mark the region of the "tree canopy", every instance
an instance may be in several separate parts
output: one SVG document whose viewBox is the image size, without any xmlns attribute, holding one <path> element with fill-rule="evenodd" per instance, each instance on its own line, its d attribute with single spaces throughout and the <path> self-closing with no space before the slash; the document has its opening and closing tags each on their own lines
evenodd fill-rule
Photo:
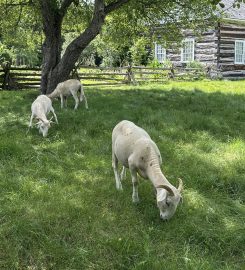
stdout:
<svg viewBox="0 0 245 270">
<path fill-rule="evenodd" d="M 202 30 L 204 25 L 204 21 L 210 23 L 216 16 L 215 10 L 221 1 L 217 0 L 187 0 L 183 1 L 177 0 L 170 1 L 164 0 L 90 0 L 0 0 L 0 41 L 6 45 L 8 49 L 21 53 L 26 54 L 28 58 L 33 57 L 38 63 L 38 56 L 37 52 L 42 52 L 42 92 L 44 93 L 52 91 L 58 82 L 67 79 L 71 71 L 81 55 L 91 42 L 100 34 L 101 38 L 96 44 L 97 52 L 107 47 L 112 47 L 116 50 L 129 49 L 133 45 L 141 46 L 144 38 L 148 38 L 152 41 L 160 38 L 163 43 L 175 41 L 181 39 L 181 30 L 185 28 L 191 28 L 195 30 Z M 136 53 L 137 49 L 132 49 L 131 53 Z M 234 2 L 239 4 L 240 0 Z"/>
</svg>

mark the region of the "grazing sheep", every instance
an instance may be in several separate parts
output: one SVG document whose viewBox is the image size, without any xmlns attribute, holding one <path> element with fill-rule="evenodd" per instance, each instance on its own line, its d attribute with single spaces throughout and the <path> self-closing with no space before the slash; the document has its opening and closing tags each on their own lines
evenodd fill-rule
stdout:
<svg viewBox="0 0 245 270">
<path fill-rule="evenodd" d="M 174 214 L 179 203 L 182 198 L 181 193 L 183 186 L 182 180 L 179 178 L 179 187 L 175 188 L 166 178 L 163 174 L 160 167 L 162 162 L 161 155 L 157 146 L 152 140 L 146 131 L 127 120 L 123 120 L 116 125 L 112 133 L 112 166 L 114 171 L 116 183 L 116 187 L 118 190 L 122 190 L 121 178 L 125 175 L 125 167 L 129 169 L 132 177 L 133 191 L 132 198 L 133 202 L 139 202 L 138 193 L 138 186 L 137 173 L 143 177 L 150 179 L 156 191 L 157 205 L 160 211 L 160 217 L 164 220 L 170 219 Z M 118 170 L 118 161 L 122 163 L 123 167 L 123 170 L 120 177 Z"/>
<path fill-rule="evenodd" d="M 67 104 L 67 97 L 70 95 L 72 95 L 75 100 L 75 105 L 74 109 L 76 110 L 79 104 L 79 100 L 81 103 L 84 98 L 86 110 L 87 108 L 88 110 L 88 106 L 86 97 L 84 93 L 83 87 L 80 81 L 76 79 L 69 79 L 69 80 L 59 83 L 53 92 L 47 96 L 50 98 L 60 97 L 61 101 L 61 108 L 63 108 L 64 100 L 64 96 L 66 100 L 66 106 Z M 80 98 L 78 98 L 77 92 L 80 91 Z"/>
<path fill-rule="evenodd" d="M 31 110 L 32 112 L 29 125 L 29 127 L 27 133 L 32 126 L 32 121 L 34 117 L 39 120 L 37 124 L 38 128 L 39 128 L 39 132 L 43 134 L 43 137 L 46 137 L 48 133 L 48 130 L 52 121 L 47 119 L 47 116 L 50 111 L 52 112 L 55 118 L 57 125 L 58 123 L 57 117 L 52 106 L 52 102 L 50 98 L 45 95 L 41 95 L 36 98 L 36 100 L 32 103 Z"/>
</svg>

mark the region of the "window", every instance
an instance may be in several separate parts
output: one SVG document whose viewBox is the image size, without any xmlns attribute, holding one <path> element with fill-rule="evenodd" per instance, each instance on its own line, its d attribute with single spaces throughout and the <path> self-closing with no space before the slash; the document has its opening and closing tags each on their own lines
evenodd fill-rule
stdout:
<svg viewBox="0 0 245 270">
<path fill-rule="evenodd" d="M 245 64 L 245 40 L 236 40 L 235 43 L 235 64 Z"/>
<path fill-rule="evenodd" d="M 181 62 L 189 62 L 194 61 L 194 39 L 186 39 L 182 42 L 181 57 Z"/>
<path fill-rule="evenodd" d="M 158 61 L 159 63 L 163 63 L 166 59 L 166 52 L 165 48 L 164 48 L 160 45 L 156 43 L 155 44 L 155 57 Z"/>
</svg>

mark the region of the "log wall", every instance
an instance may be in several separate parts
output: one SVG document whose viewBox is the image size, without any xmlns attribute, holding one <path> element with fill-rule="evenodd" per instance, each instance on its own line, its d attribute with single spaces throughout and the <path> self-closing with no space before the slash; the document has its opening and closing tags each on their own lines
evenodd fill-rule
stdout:
<svg viewBox="0 0 245 270">
<path fill-rule="evenodd" d="M 220 69 L 223 77 L 231 79 L 236 79 L 245 78 L 245 65 L 239 65 L 235 64 L 235 40 L 245 40 L 245 25 L 234 22 L 225 22 L 217 23 L 217 27 L 215 27 L 203 33 L 201 37 L 197 37 L 190 31 L 185 31 L 184 34 L 187 38 L 195 38 L 194 60 L 202 63 L 206 66 L 210 66 Z M 167 55 L 167 59 L 174 63 L 175 66 L 184 66 L 187 64 L 181 63 L 181 49 L 167 49 L 166 53 Z"/>
<path fill-rule="evenodd" d="M 210 29 L 203 33 L 201 37 L 197 37 L 190 31 L 185 31 L 184 34 L 187 38 L 194 38 L 195 40 L 194 56 L 194 60 L 202 63 L 208 66 L 209 65 L 213 65 L 217 66 L 218 54 L 217 55 L 218 49 L 218 28 L 216 29 Z M 182 66 L 186 64 L 181 63 L 181 49 L 169 49 L 166 51 L 167 57 L 167 59 L 174 63 L 174 65 L 178 66 Z"/>
<path fill-rule="evenodd" d="M 219 41 L 218 62 L 218 66 L 222 71 L 223 76 L 230 79 L 235 78 L 245 78 L 245 65 L 239 65 L 235 64 L 235 40 L 245 40 L 245 25 L 240 25 L 236 23 L 233 23 L 223 22 L 219 24 L 219 30 L 218 37 Z"/>
</svg>

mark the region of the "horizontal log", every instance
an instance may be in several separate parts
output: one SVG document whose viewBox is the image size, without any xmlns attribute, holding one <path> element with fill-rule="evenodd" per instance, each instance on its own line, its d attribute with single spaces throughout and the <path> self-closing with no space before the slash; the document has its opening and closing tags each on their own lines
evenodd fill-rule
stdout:
<svg viewBox="0 0 245 270">
<path fill-rule="evenodd" d="M 170 68 L 154 68 L 150 67 L 136 66 L 132 66 L 132 69 L 133 73 L 136 69 L 143 70 L 141 69 L 150 70 L 170 70 Z"/>
<path fill-rule="evenodd" d="M 30 88 L 40 89 L 40 85 L 30 85 L 26 84 L 22 84 L 20 85 L 22 89 L 26 88 L 30 89 L 28 88 L 32 89 Z"/>
<path fill-rule="evenodd" d="M 215 36 L 210 36 L 200 37 L 202 38 L 195 40 L 198 42 L 203 42 L 201 43 L 208 42 L 218 41 L 218 36 L 214 35 Z"/>
<path fill-rule="evenodd" d="M 90 69 L 94 70 L 92 69 L 97 70 L 114 70 L 112 71 L 117 70 L 123 70 L 128 69 L 128 66 L 122 67 L 105 67 L 89 66 L 79 66 L 78 69 Z"/>
<path fill-rule="evenodd" d="M 220 65 L 221 70 L 222 68 L 222 72 L 226 71 L 237 70 L 245 70 L 245 65 L 234 65 L 234 62 L 233 64 L 223 63 L 221 64 Z"/>
<path fill-rule="evenodd" d="M 18 85 L 40 85 L 40 83 L 34 82 L 18 82 Z"/>
<path fill-rule="evenodd" d="M 230 38 L 221 37 L 223 38 L 221 39 L 220 40 L 220 45 L 226 45 L 235 46 L 235 41 Z"/>
<path fill-rule="evenodd" d="M 224 29 L 226 28 L 230 29 L 228 28 L 235 29 L 244 29 L 245 31 L 245 26 L 239 24 L 233 23 L 221 23 L 220 25 L 220 29 Z"/>
<path fill-rule="evenodd" d="M 91 75 L 95 76 L 108 75 L 116 76 L 114 75 L 119 76 L 124 76 L 128 74 L 128 73 L 123 72 L 125 73 L 113 72 L 115 73 L 110 72 L 94 73 L 85 72 L 87 73 L 80 73 L 79 71 L 78 75 L 80 76 L 84 76 L 88 75 L 93 76 Z"/>
<path fill-rule="evenodd" d="M 14 80 L 18 82 L 20 81 L 31 82 L 39 82 L 40 84 L 40 78 L 32 78 L 18 77 L 13 77 Z"/>
<path fill-rule="evenodd" d="M 228 76 L 224 78 L 227 80 L 232 81 L 234 81 L 245 80 L 245 77 L 232 77 Z"/>
<path fill-rule="evenodd" d="M 42 73 L 25 73 L 15 72 L 11 72 L 11 75 L 14 76 L 24 76 L 28 77 L 33 76 L 39 76 L 40 78 L 41 74 Z"/>
<path fill-rule="evenodd" d="M 204 55 L 215 55 L 217 52 L 217 48 L 208 48 L 204 49 L 201 50 L 199 49 L 195 49 L 195 55 L 199 55 L 197 54 Z"/>
<path fill-rule="evenodd" d="M 119 85 L 124 85 L 129 83 L 126 82 L 123 82 L 119 83 L 96 83 L 88 84 L 84 83 L 83 85 L 87 87 L 88 86 L 109 86 L 116 85 L 114 86 Z"/>
<path fill-rule="evenodd" d="M 210 48 L 217 49 L 218 45 L 217 47 L 218 44 L 214 42 L 209 42 L 211 43 L 206 44 L 208 43 L 196 43 L 195 48 L 196 49 L 205 49 Z"/>
<path fill-rule="evenodd" d="M 142 71 L 144 72 L 137 71 L 139 72 L 135 71 L 134 74 L 144 75 L 148 75 L 149 73 L 149 75 L 153 74 L 158 75 L 162 75 L 162 76 L 167 74 L 167 73 L 171 71 L 169 70 L 165 71 L 166 73 L 154 72 L 150 72 Z"/>
<path fill-rule="evenodd" d="M 139 78 L 135 80 L 136 82 L 143 81 L 165 81 L 169 78 L 166 77 L 164 78 Z"/>
<path fill-rule="evenodd" d="M 245 33 L 243 32 L 236 32 L 222 31 L 224 32 L 220 33 L 220 36 L 223 38 L 231 38 L 235 39 L 236 38 L 240 38 L 244 39 L 245 37 Z"/>
<path fill-rule="evenodd" d="M 232 77 L 237 76 L 245 76 L 245 70 L 234 70 L 232 71 L 223 71 L 222 74 L 224 76 L 234 76 Z"/>
<path fill-rule="evenodd" d="M 19 67 L 14 67 L 12 65 L 10 69 L 13 70 L 21 70 L 25 71 L 23 70 L 30 71 L 40 71 L 41 73 L 41 68 L 33 68 Z"/>
<path fill-rule="evenodd" d="M 88 76 L 84 77 L 81 77 L 81 79 L 87 80 L 85 79 L 89 80 L 87 79 L 92 80 L 101 80 L 99 81 L 104 80 L 106 81 L 107 80 L 122 81 L 122 79 L 114 78 L 100 77 L 94 77 Z"/>
<path fill-rule="evenodd" d="M 218 38 L 214 38 L 216 39 L 202 40 L 197 40 L 196 44 L 212 44 L 213 43 L 217 45 L 218 43 Z"/>
<path fill-rule="evenodd" d="M 233 59 L 233 62 L 235 58 L 234 53 L 220 53 L 219 58 L 221 62 L 223 60 L 221 59 L 226 59 L 230 58 Z"/>
<path fill-rule="evenodd" d="M 235 48 L 235 43 L 230 44 L 232 43 L 228 44 L 220 44 L 220 48 L 219 46 L 220 50 L 224 49 L 222 50 L 227 50 L 231 49 L 234 50 Z"/>
<path fill-rule="evenodd" d="M 203 54 L 199 54 L 195 56 L 195 60 L 201 61 L 204 60 L 213 60 L 217 59 L 217 55 L 209 55 Z"/>
<path fill-rule="evenodd" d="M 232 61 L 234 62 L 234 55 L 230 57 L 223 57 L 219 60 L 225 61 L 229 61 L 227 62 Z"/>
</svg>

